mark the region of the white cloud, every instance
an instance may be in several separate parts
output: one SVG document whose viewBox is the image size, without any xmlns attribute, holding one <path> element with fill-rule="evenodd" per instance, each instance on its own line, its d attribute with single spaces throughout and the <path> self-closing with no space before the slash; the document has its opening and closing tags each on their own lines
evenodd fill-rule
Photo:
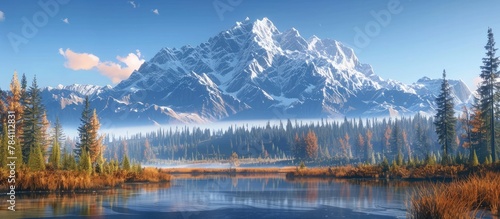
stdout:
<svg viewBox="0 0 500 219">
<path fill-rule="evenodd" d="M 137 6 L 135 2 L 133 1 L 129 1 L 129 2 L 132 6 L 133 8 L 137 8 Z"/>
<path fill-rule="evenodd" d="M 157 9 L 155 9 L 151 11 L 153 12 L 153 13 L 157 15 L 159 15 L 159 10 Z"/>
<path fill-rule="evenodd" d="M 5 20 L 5 15 L 3 11 L 0 11 L 0 22 Z"/>
<path fill-rule="evenodd" d="M 138 54 L 130 53 L 125 57 L 117 56 L 117 60 L 124 64 L 125 66 L 120 65 L 120 64 L 108 61 L 99 63 L 97 68 L 101 74 L 105 75 L 111 79 L 113 83 L 118 83 L 123 80 L 128 78 L 132 73 L 133 71 L 138 69 L 143 64 L 145 60 L 140 58 L 140 51 Z"/>
<path fill-rule="evenodd" d="M 128 78 L 131 75 L 133 71 L 138 69 L 143 64 L 145 60 L 141 58 L 141 54 L 139 50 L 136 50 L 136 53 L 130 53 L 125 57 L 117 56 L 116 58 L 120 63 L 109 61 L 100 62 L 98 57 L 92 54 L 84 53 L 76 53 L 67 48 L 65 52 L 61 47 L 58 52 L 67 59 L 64 67 L 74 70 L 89 70 L 94 69 L 98 70 L 101 74 L 111 79 L 112 83 L 118 83 L 123 80 Z"/>
<path fill-rule="evenodd" d="M 61 20 L 63 21 L 63 22 L 67 24 L 69 24 L 69 19 L 67 18 L 65 18 Z"/>
<path fill-rule="evenodd" d="M 76 53 L 70 50 L 69 48 L 64 51 L 61 47 L 59 50 L 59 54 L 60 54 L 67 59 L 64 65 L 67 68 L 74 70 L 89 70 L 97 66 L 99 62 L 99 58 L 96 56 L 92 54 L 84 53 Z"/>
</svg>

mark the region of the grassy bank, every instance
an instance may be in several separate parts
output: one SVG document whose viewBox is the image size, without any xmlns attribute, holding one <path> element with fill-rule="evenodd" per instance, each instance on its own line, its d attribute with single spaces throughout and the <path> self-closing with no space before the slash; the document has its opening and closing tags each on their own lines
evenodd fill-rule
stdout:
<svg viewBox="0 0 500 219">
<path fill-rule="evenodd" d="M 500 172 L 500 163 L 493 165 L 468 166 L 466 165 L 432 165 L 410 166 L 400 166 L 394 165 L 390 166 L 378 165 L 363 165 L 353 166 L 351 165 L 345 166 L 318 168 L 303 168 L 297 167 L 294 171 L 287 173 L 287 178 L 313 178 L 317 177 L 352 178 L 384 178 L 407 179 L 450 179 L 460 177 L 466 177 L 472 174 L 491 172 Z"/>
<path fill-rule="evenodd" d="M 15 178 L 17 191 L 70 191 L 96 189 L 102 189 L 114 187 L 130 182 L 166 182 L 170 181 L 171 176 L 168 174 L 154 168 L 145 168 L 140 171 L 132 171 L 120 170 L 110 174 L 88 174 L 80 171 L 58 170 L 32 171 L 26 168 L 23 168 L 18 171 Z M 2 179 L 6 179 L 8 176 L 7 170 L 0 170 Z M 3 180 L 1 183 L 3 188 L 7 188 L 7 180 Z"/>
<path fill-rule="evenodd" d="M 500 204 L 500 173 L 488 172 L 487 173 L 471 176 L 464 180 L 455 181 L 451 183 L 437 183 L 432 186 L 422 187 L 418 188 L 412 197 L 409 206 L 408 217 L 417 219 L 424 218 L 475 218 L 480 210 L 489 210 L 494 215 L 500 216 L 499 210 Z"/>
</svg>

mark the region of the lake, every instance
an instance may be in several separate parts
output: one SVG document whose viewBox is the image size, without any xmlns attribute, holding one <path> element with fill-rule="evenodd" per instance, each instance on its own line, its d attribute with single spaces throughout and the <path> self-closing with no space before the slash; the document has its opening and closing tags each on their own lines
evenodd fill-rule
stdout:
<svg viewBox="0 0 500 219">
<path fill-rule="evenodd" d="M 76 193 L 62 193 L 58 194 L 50 193 L 21 194 L 17 195 L 16 212 L 11 212 L 4 209 L 0 212 L 0 218 L 36 218 L 40 217 L 49 218 L 57 217 L 62 218 L 82 218 L 86 217 L 99 218 L 223 218 L 406 218 L 406 204 L 414 187 L 426 182 L 413 182 L 390 180 L 309 179 L 289 180 L 283 175 L 278 174 L 274 175 L 265 175 L 252 175 L 233 177 L 217 175 L 199 176 L 176 175 L 170 183 L 158 184 L 126 184 L 122 188 Z"/>
</svg>

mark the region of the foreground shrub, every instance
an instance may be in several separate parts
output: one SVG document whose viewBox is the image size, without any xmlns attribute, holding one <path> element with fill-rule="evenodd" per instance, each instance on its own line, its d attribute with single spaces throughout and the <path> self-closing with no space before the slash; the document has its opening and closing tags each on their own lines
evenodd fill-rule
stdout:
<svg viewBox="0 0 500 219">
<path fill-rule="evenodd" d="M 416 190 L 409 203 L 408 218 L 474 218 L 480 209 L 489 210 L 494 215 L 499 215 L 500 195 L 500 174 L 492 172 L 484 174 L 471 176 L 464 180 L 455 181 L 451 183 L 437 183 L 429 187 L 421 187 Z"/>
</svg>

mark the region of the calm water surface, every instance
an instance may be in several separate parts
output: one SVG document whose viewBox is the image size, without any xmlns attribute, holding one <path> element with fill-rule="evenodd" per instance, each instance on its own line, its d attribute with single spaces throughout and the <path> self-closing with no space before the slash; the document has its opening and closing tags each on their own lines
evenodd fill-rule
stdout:
<svg viewBox="0 0 500 219">
<path fill-rule="evenodd" d="M 284 175 L 254 175 L 233 177 L 223 176 L 201 176 L 194 178 L 178 176 L 169 184 L 129 184 L 119 189 L 71 194 L 25 194 L 17 196 L 17 211 L 13 213 L 4 209 L 0 210 L 0 218 L 37 218 L 41 217 L 50 218 L 160 218 L 406 218 L 406 203 L 415 187 L 424 183 L 418 182 L 332 179 L 328 180 L 309 179 L 291 180 L 285 179 Z"/>
</svg>

